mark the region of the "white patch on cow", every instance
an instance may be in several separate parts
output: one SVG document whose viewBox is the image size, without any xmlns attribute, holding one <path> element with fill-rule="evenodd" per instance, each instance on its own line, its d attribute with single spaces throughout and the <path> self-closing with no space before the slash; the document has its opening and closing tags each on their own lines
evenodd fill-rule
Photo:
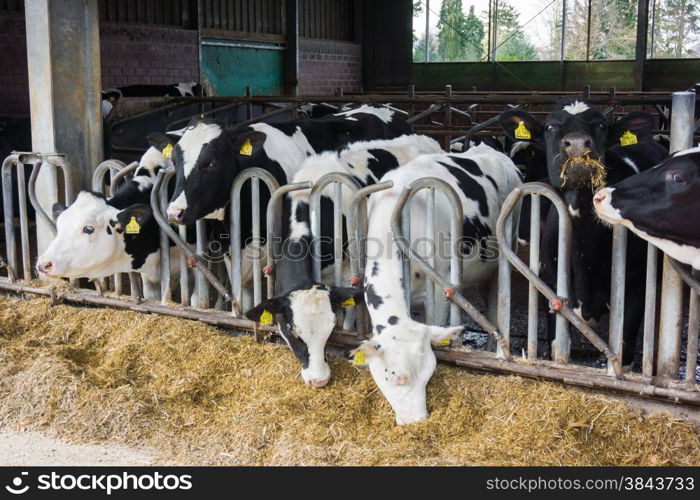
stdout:
<svg viewBox="0 0 700 500">
<path fill-rule="evenodd" d="M 376 116 L 385 123 L 388 123 L 392 121 L 394 113 L 394 111 L 384 107 L 377 107 L 364 105 L 352 110 L 334 114 L 334 116 L 344 117 L 349 119 L 356 120 L 353 118 L 351 118 L 354 114 L 361 113 L 371 114 Z"/>
<path fill-rule="evenodd" d="M 462 152 L 464 148 L 464 144 L 461 142 L 457 142 L 450 144 L 450 151 L 457 152 Z"/>
<path fill-rule="evenodd" d="M 182 191 L 175 200 L 172 201 L 168 207 L 167 211 L 169 216 L 172 212 L 174 216 L 181 210 L 185 211 L 188 205 L 184 190 Z"/>
<path fill-rule="evenodd" d="M 640 171 L 636 164 L 630 158 L 623 156 L 622 159 L 634 172 L 638 174 Z"/>
<path fill-rule="evenodd" d="M 526 141 L 516 141 L 511 148 L 510 153 L 509 155 L 511 159 L 518 153 L 521 151 L 526 149 L 531 146 L 531 143 Z"/>
<path fill-rule="evenodd" d="M 293 315 L 295 333 L 303 340 L 307 347 L 309 355 L 309 362 L 308 367 L 302 370 L 301 374 L 305 382 L 315 387 L 321 387 L 326 385 L 330 377 L 330 368 L 325 360 L 325 345 L 336 324 L 336 317 L 332 309 L 329 296 L 329 291 L 314 287 L 310 289 L 291 292 L 288 297 Z"/>
<path fill-rule="evenodd" d="M 426 386 L 435 369 L 435 358 L 429 342 L 456 335 L 463 327 L 449 329 L 424 325 L 412 319 L 404 297 L 402 282 L 402 260 L 398 256 L 398 248 L 392 238 L 390 217 L 400 193 L 415 180 L 427 177 L 437 177 L 445 181 L 458 193 L 465 218 L 475 219 L 493 231 L 504 199 L 512 190 L 522 184 L 517 168 L 507 156 L 483 144 L 478 145 L 459 155 L 435 154 L 421 156 L 383 176 L 381 181 L 392 180 L 393 188 L 372 194 L 368 203 L 369 214 L 365 301 L 376 333 L 363 349 L 374 380 L 395 411 L 397 423 L 410 423 L 427 417 Z M 475 286 L 490 278 L 497 267 L 497 258 L 482 261 L 478 256 L 480 244 L 474 245 L 477 258 L 464 258 L 463 283 Z M 488 216 L 481 215 L 477 201 L 466 197 L 459 186 L 458 180 L 444 165 L 450 165 L 468 175 L 484 189 L 489 210 Z M 412 242 L 424 239 L 427 235 L 425 223 L 425 191 L 414 197 L 409 216 Z M 436 197 L 435 218 L 436 232 L 448 233 L 452 210 L 442 197 Z M 484 175 L 472 175 L 457 164 L 454 157 L 473 160 Z M 449 262 L 445 259 L 436 258 L 435 269 L 443 275 L 449 273 Z M 438 313 L 437 322 L 444 324 L 449 307 L 443 307 L 444 311 Z M 512 236 L 514 241 L 518 231 L 514 224 Z M 493 179 L 498 189 L 487 179 L 486 174 Z M 376 246 L 369 242 L 382 242 Z"/>
<path fill-rule="evenodd" d="M 564 107 L 563 110 L 567 112 L 572 115 L 582 113 L 590 109 L 586 103 L 579 101 L 575 101 L 575 102 Z"/>
<path fill-rule="evenodd" d="M 65 277 L 70 278 L 88 277 L 92 279 L 105 277 L 116 273 L 136 271 L 143 271 L 143 268 L 136 269 L 132 268 L 132 257 L 126 252 L 123 234 L 110 227 L 111 235 L 107 230 L 110 220 L 116 220 L 119 210 L 107 204 L 103 198 L 87 192 L 81 192 L 73 204 L 60 214 L 57 220 L 57 235 L 43 254 L 38 259 L 38 264 L 50 262 L 51 268 L 47 276 L 53 278 Z M 91 235 L 83 232 L 84 226 L 91 226 L 94 230 Z"/>
<path fill-rule="evenodd" d="M 151 176 L 155 177 L 155 168 L 159 167 L 165 167 L 166 161 L 161 152 L 158 148 L 151 146 L 142 156 L 139 161 L 138 167 L 135 172 L 135 176 L 142 175 L 147 172 Z"/>
<path fill-rule="evenodd" d="M 217 209 L 210 213 L 204 216 L 205 219 L 213 219 L 223 221 L 224 219 L 225 212 L 225 208 L 221 208 Z"/>
<path fill-rule="evenodd" d="M 180 129 L 167 131 L 168 136 L 169 135 L 173 135 L 181 137 L 189 127 L 186 126 Z"/>
<path fill-rule="evenodd" d="M 134 176 L 132 180 L 136 183 L 140 192 L 144 192 L 151 189 L 154 183 L 153 179 L 146 175 L 137 175 L 139 176 Z"/>
<path fill-rule="evenodd" d="M 222 129 L 218 124 L 200 122 L 193 126 L 187 128 L 178 142 L 177 145 L 182 152 L 183 158 L 183 171 L 186 179 L 194 168 L 204 145 L 221 135 Z"/>
<path fill-rule="evenodd" d="M 265 134 L 266 138 L 263 144 L 263 149 L 268 158 L 278 163 L 284 171 L 288 179 L 293 177 L 302 162 L 307 156 L 316 153 L 299 127 L 297 129 L 291 137 L 274 127 L 264 123 L 251 124 L 251 128 Z"/>
<path fill-rule="evenodd" d="M 575 218 L 580 218 L 581 214 L 580 213 L 580 209 L 577 209 L 573 207 L 573 206 L 569 204 L 568 206 L 568 210 L 571 216 Z"/>
<path fill-rule="evenodd" d="M 101 104 L 101 115 L 103 118 L 107 117 L 113 108 L 113 104 L 107 99 L 102 99 Z"/>
<path fill-rule="evenodd" d="M 174 86 L 178 90 L 182 96 L 194 96 L 193 87 L 197 85 L 197 82 L 181 82 Z"/>
</svg>

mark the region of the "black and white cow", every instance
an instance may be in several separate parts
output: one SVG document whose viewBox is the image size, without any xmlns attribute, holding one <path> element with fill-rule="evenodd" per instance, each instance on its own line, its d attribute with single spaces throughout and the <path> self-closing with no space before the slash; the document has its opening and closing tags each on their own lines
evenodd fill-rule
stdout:
<svg viewBox="0 0 700 500">
<path fill-rule="evenodd" d="M 286 184 L 294 175 L 305 158 L 312 154 L 340 149 L 353 142 L 362 140 L 389 139 L 410 133 L 410 125 L 389 109 L 363 106 L 353 110 L 316 119 L 304 119 L 272 124 L 258 123 L 241 128 L 225 129 L 217 124 L 200 120 L 188 127 L 173 149 L 173 160 L 176 170 L 175 198 L 168 207 L 167 214 L 173 222 L 190 224 L 201 218 L 222 219 L 230 196 L 230 189 L 237 174 L 249 167 L 260 167 L 272 173 L 280 184 Z M 245 208 L 250 203 L 241 203 Z"/>
<path fill-rule="evenodd" d="M 160 262 L 159 229 L 150 209 L 150 196 L 156 173 L 166 167 L 166 160 L 155 147 L 151 147 L 142 157 L 132 179 L 127 181 L 118 188 L 114 196 L 108 199 L 101 194 L 82 190 L 68 208 L 58 203 L 53 206 L 53 215 L 56 220 L 57 235 L 43 254 L 37 260 L 36 268 L 40 276 L 50 278 L 84 278 L 97 279 L 124 272 L 138 272 L 142 275 L 144 296 L 148 299 L 160 299 Z"/>
<path fill-rule="evenodd" d="M 330 368 L 324 359 L 325 345 L 336 324 L 335 310 L 350 298 L 359 304 L 363 294 L 362 289 L 330 287 L 316 282 L 312 279 L 311 267 L 313 258 L 323 259 L 324 268 L 332 262 L 332 251 L 333 223 L 331 219 L 333 185 L 321 194 L 321 211 L 327 215 L 321 219 L 321 246 L 320 255 L 312 256 L 309 204 L 310 190 L 293 191 L 289 196 L 292 212 L 285 217 L 290 226 L 289 236 L 283 244 L 283 251 L 275 274 L 276 296 L 266 300 L 245 314 L 257 322 L 265 311 L 277 315 L 280 332 L 302 365 L 302 379 L 312 387 L 324 387 L 330 379 Z M 340 152 L 327 152 L 307 158 L 291 181 L 295 183 L 307 181 L 315 182 L 325 175 L 331 173 L 344 173 L 356 179 L 361 186 L 373 184 L 387 172 L 411 161 L 420 155 L 442 152 L 439 144 L 428 136 L 406 135 L 392 140 L 381 140 L 355 143 Z M 348 188 L 343 185 L 343 214 L 348 215 L 351 194 Z"/>
<path fill-rule="evenodd" d="M 157 85 L 137 84 L 107 89 L 103 90 L 101 94 L 102 100 L 101 108 L 103 118 L 109 114 L 114 106 L 117 100 L 123 97 L 167 97 L 188 96 L 192 97 L 205 95 L 202 85 L 196 82 L 181 82 L 181 83 L 165 85 Z"/>
<path fill-rule="evenodd" d="M 598 191 L 594 197 L 595 212 L 602 220 L 612 224 L 622 224 L 640 237 L 656 246 L 675 259 L 691 266 L 696 270 L 700 270 L 700 224 L 697 219 L 700 214 L 700 147 L 679 151 L 655 167 Z"/>
<path fill-rule="evenodd" d="M 365 299 L 373 325 L 373 337 L 362 343 L 355 353 L 362 352 L 376 383 L 393 408 L 397 424 L 406 424 L 427 418 L 426 387 L 436 367 L 436 359 L 430 344 L 455 337 L 463 330 L 463 326 L 447 327 L 426 325 L 413 319 L 408 305 L 405 301 L 401 254 L 392 236 L 390 216 L 401 192 L 414 181 L 426 177 L 437 177 L 449 183 L 459 195 L 463 210 L 464 287 L 476 286 L 490 279 L 497 267 L 498 254 L 495 242 L 495 227 L 503 201 L 511 191 L 522 184 L 517 168 L 507 156 L 481 144 L 461 154 L 425 155 L 384 175 L 381 181 L 392 180 L 393 188 L 370 195 L 368 205 L 369 215 L 367 257 L 365 276 Z M 426 232 L 426 196 L 424 191 L 414 197 L 411 207 L 410 245 L 431 238 Z M 452 209 L 441 196 L 436 196 L 435 222 L 438 232 L 448 235 Z M 448 256 L 436 255 L 436 270 L 445 277 L 449 267 Z M 514 226 L 513 235 L 518 231 Z"/>
<path fill-rule="evenodd" d="M 571 267 L 572 281 L 570 303 L 581 317 L 592 325 L 597 324 L 609 309 L 610 293 L 612 231 L 599 222 L 593 211 L 593 193 L 605 184 L 611 184 L 648 169 L 666 156 L 666 151 L 650 138 L 654 121 L 651 114 L 640 112 L 630 113 L 609 126 L 603 112 L 577 101 L 548 115 L 543 125 L 527 112 L 516 110 L 503 113 L 501 121 L 508 134 L 514 139 L 525 131 L 531 137 L 527 140 L 546 150 L 549 183 L 557 189 L 567 204 L 573 225 L 572 258 Z M 635 340 L 643 314 L 643 294 L 645 247 L 637 237 L 628 241 L 626 298 L 625 303 L 623 363 L 628 364 L 632 361 Z M 556 259 L 558 215 L 555 210 L 549 210 L 543 236 L 541 261 L 544 278 L 552 287 L 556 280 Z M 548 335 L 551 342 L 554 334 L 554 314 L 548 316 Z"/>
</svg>

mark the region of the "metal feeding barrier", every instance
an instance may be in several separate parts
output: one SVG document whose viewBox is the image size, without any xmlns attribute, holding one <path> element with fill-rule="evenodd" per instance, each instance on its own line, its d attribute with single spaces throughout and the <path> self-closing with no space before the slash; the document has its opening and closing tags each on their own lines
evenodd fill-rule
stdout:
<svg viewBox="0 0 700 500">
<path fill-rule="evenodd" d="M 404 258 L 404 278 L 410 305 L 411 266 L 425 274 L 425 319 L 430 323 L 461 324 L 465 312 L 495 340 L 495 352 L 468 349 L 455 345 L 435 350 L 438 359 L 465 367 L 503 372 L 667 400 L 700 405 L 700 393 L 696 380 L 698 337 L 698 279 L 673 262 L 665 263 L 661 307 L 656 312 L 658 250 L 650 246 L 647 257 L 646 305 L 641 374 L 623 373 L 620 364 L 624 303 L 624 265 L 626 229 L 614 229 L 610 335 L 607 343 L 567 305 L 572 226 L 566 205 L 551 187 L 535 183 L 523 185 L 507 197 L 495 229 L 500 251 L 497 276 L 497 307 L 494 314 L 485 315 L 463 294 L 462 207 L 458 194 L 443 180 L 427 177 L 411 184 L 400 195 L 391 217 L 392 236 Z M 368 196 L 393 186 L 389 181 L 361 187 L 352 177 L 338 173 L 325 176 L 314 182 L 281 185 L 266 169 L 250 168 L 237 177 L 232 187 L 225 238 L 208 241 L 209 222 L 201 220 L 191 227 L 169 225 L 166 209 L 172 195 L 170 187 L 175 171 L 172 166 L 157 173 L 150 199 L 153 215 L 160 229 L 161 278 L 159 303 L 141 299 L 138 274 L 130 273 L 132 299 L 123 296 L 125 289 L 118 274 L 94 289 L 80 288 L 70 291 L 30 286 L 16 281 L 32 279 L 32 237 L 27 198 L 37 210 L 37 220 L 55 230 L 53 220 L 38 203 L 35 188 L 40 168 L 47 169 L 58 192 L 57 170 L 62 170 L 65 188 L 64 199 L 68 204 L 74 200 L 69 168 L 62 156 L 15 152 L 3 162 L 2 172 L 5 242 L 7 277 L 0 277 L 1 290 L 44 295 L 60 301 L 116 307 L 193 319 L 226 328 L 276 334 L 276 326 L 260 324 L 241 318 L 242 311 L 275 294 L 275 270 L 280 260 L 284 197 L 298 190 L 308 190 L 314 255 L 319 256 L 322 216 L 333 219 L 332 243 L 334 271 L 328 284 L 362 287 L 366 253 Z M 436 203 L 447 203 L 450 208 L 449 269 L 432 257 L 424 258 L 412 248 L 409 218 L 411 203 L 424 202 L 426 234 L 436 239 Z M 539 241 L 542 198 L 547 198 L 559 215 L 558 268 L 556 290 L 551 290 L 539 276 Z M 528 286 L 526 355 L 522 358 L 511 353 L 512 272 L 524 275 Z M 512 249 L 511 235 L 518 203 L 526 196 L 532 197 L 530 263 L 524 263 Z M 122 180 L 128 179 L 137 166 L 110 160 L 99 165 L 92 180 L 93 190 L 112 196 Z M 537 358 L 537 341 L 540 295 L 544 296 L 556 314 L 555 339 L 552 346 L 553 362 Z M 607 370 L 572 363 L 569 325 L 573 325 L 607 360 Z M 337 328 L 329 342 L 337 346 L 356 346 L 370 331 L 369 315 L 364 305 L 358 303 L 353 330 Z M 683 317 L 683 282 L 690 287 L 687 352 L 684 380 L 679 380 L 681 345 L 680 324 Z M 422 112 L 410 114 L 414 122 L 443 111 L 446 124 L 459 110 L 452 106 L 452 96 Z M 674 123 L 671 136 L 678 138 L 679 121 L 688 121 L 674 95 Z M 17 168 L 15 183 L 11 171 L 22 164 L 35 165 L 26 190 L 24 168 Z M 321 259 L 314 260 L 312 277 L 319 282 L 323 277 Z M 321 203 L 322 195 L 333 201 L 333 211 L 324 212 Z M 243 241 L 242 224 L 250 222 L 251 242 Z M 243 190 L 250 187 L 250 207 L 243 207 Z M 19 210 L 13 207 L 13 192 L 19 196 Z M 172 303 L 177 286 L 181 303 Z M 444 300 L 448 301 L 447 316 L 442 318 Z M 240 220 L 247 209 L 252 220 Z M 656 329 L 657 315 L 665 326 Z M 347 226 L 347 242 L 343 230 L 343 217 Z M 476 111 L 466 118 L 473 124 Z M 676 140 L 675 149 L 687 147 Z M 107 289 L 117 295 L 101 295 Z"/>
</svg>

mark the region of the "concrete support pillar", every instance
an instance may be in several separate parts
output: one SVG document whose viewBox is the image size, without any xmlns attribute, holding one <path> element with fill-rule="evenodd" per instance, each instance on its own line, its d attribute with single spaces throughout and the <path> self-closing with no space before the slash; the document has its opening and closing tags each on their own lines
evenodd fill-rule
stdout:
<svg viewBox="0 0 700 500">
<path fill-rule="evenodd" d="M 64 153 L 73 171 L 74 192 L 90 187 L 92 171 L 102 159 L 102 141 L 100 50 L 97 0 L 25 0 L 25 12 L 33 151 L 44 153 Z M 45 164 L 37 181 L 37 197 L 47 211 L 57 199 L 56 174 Z M 46 226 L 38 220 L 38 244 L 41 253 L 53 237 Z"/>
</svg>

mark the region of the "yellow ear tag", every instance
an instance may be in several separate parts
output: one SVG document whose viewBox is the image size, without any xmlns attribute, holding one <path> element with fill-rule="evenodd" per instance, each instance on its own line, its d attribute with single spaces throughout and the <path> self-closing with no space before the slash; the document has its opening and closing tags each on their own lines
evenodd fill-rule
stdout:
<svg viewBox="0 0 700 500">
<path fill-rule="evenodd" d="M 624 146 L 632 145 L 637 143 L 637 136 L 632 132 L 628 130 L 624 132 L 620 138 L 620 143 L 623 147 Z"/>
<path fill-rule="evenodd" d="M 172 144 L 168 144 L 162 151 L 162 154 L 165 159 L 170 159 L 172 154 L 173 148 Z"/>
<path fill-rule="evenodd" d="M 273 322 L 273 316 L 271 312 L 267 310 L 263 310 L 263 311 L 260 317 L 259 322 L 261 325 L 271 325 Z"/>
<path fill-rule="evenodd" d="M 451 341 L 450 337 L 447 337 L 439 342 L 435 343 L 435 346 L 440 347 L 445 347 L 449 346 Z"/>
<path fill-rule="evenodd" d="M 109 96 L 108 99 L 109 102 L 113 102 L 117 99 L 113 96 Z"/>
<path fill-rule="evenodd" d="M 352 307 L 356 305 L 355 301 L 353 297 L 350 297 L 341 303 L 342 306 L 345 307 Z"/>
<path fill-rule="evenodd" d="M 364 353 L 362 350 L 358 350 L 354 355 L 352 364 L 355 365 L 360 366 L 365 364 L 366 362 L 366 358 Z"/>
<path fill-rule="evenodd" d="M 242 155 L 251 156 L 253 151 L 253 148 L 252 144 L 249 139 L 246 139 L 244 143 L 242 145 L 240 150 L 240 154 Z"/>
<path fill-rule="evenodd" d="M 132 216 L 129 222 L 126 226 L 125 230 L 126 234 L 139 234 L 140 232 L 141 227 L 136 220 L 136 218 Z"/>
<path fill-rule="evenodd" d="M 520 124 L 516 128 L 514 132 L 514 135 L 516 139 L 531 139 L 531 134 L 530 132 L 524 124 L 524 122 L 520 122 Z"/>
</svg>

